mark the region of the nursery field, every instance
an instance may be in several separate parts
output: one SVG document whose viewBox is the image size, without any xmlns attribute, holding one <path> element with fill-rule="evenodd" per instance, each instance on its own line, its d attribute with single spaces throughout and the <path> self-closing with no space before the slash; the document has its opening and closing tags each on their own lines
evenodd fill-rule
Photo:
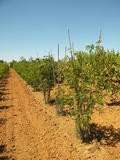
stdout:
<svg viewBox="0 0 120 160">
<path fill-rule="evenodd" d="M 75 131 L 75 118 L 68 115 L 64 116 L 56 116 L 55 107 L 44 103 L 43 95 L 39 92 L 33 92 L 33 89 L 29 86 L 26 83 L 13 69 L 10 69 L 9 73 L 1 80 L 0 85 L 1 98 L 0 103 L 0 159 L 3 160 L 48 160 L 46 159 L 54 160 L 52 159 L 59 160 L 88 160 L 86 159 L 95 160 L 115 160 L 119 160 L 120 158 L 120 108 L 119 104 L 103 105 L 104 111 L 100 116 L 96 110 L 93 115 L 91 120 L 93 124 L 97 124 L 97 126 L 94 126 L 95 133 L 99 135 L 99 142 L 96 137 L 89 143 L 84 143 L 78 138 L 76 138 Z"/>
<path fill-rule="evenodd" d="M 37 58 L 35 59 L 31 58 L 27 60 L 23 57 L 18 61 L 13 61 L 8 65 L 6 62 L 0 61 L 0 160 L 10 159 L 11 160 L 48 160 L 46 159 L 54 160 L 88 160 L 86 159 L 95 160 L 120 160 L 120 53 L 113 50 L 109 51 L 110 50 L 105 51 L 104 47 L 100 45 L 102 40 L 100 38 L 96 44 L 97 45 L 88 45 L 85 52 L 81 51 L 77 51 L 75 52 L 70 43 L 70 49 L 66 48 L 65 57 L 62 59 L 59 58 L 59 44 L 58 47 L 58 60 L 55 60 L 53 56 L 50 53 L 42 58 Z"/>
<path fill-rule="evenodd" d="M 74 0 L 35 0 L 15 0 L 0 0 L 0 91 L 0 160 L 120 160 L 120 43 L 120 0 L 106 1 Z"/>
</svg>

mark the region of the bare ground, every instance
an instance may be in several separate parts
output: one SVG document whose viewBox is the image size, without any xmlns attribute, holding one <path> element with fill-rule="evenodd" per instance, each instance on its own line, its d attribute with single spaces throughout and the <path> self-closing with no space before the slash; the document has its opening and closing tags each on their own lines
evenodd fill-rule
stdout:
<svg viewBox="0 0 120 160">
<path fill-rule="evenodd" d="M 74 119 L 68 116 L 64 117 L 57 117 L 56 115 L 54 106 L 45 105 L 43 101 L 43 96 L 38 92 L 33 92 L 31 88 L 25 83 L 15 71 L 11 69 L 8 74 L 5 78 L 0 84 L 0 160 L 88 160 L 86 159 L 95 160 L 120 160 L 120 104 L 110 104 L 104 107 L 104 112 L 101 116 L 96 112 L 93 116 L 92 120 L 93 126 L 93 136 L 90 144 L 86 144 L 82 143 L 80 139 L 76 138 L 75 133 L 75 124 Z"/>
</svg>

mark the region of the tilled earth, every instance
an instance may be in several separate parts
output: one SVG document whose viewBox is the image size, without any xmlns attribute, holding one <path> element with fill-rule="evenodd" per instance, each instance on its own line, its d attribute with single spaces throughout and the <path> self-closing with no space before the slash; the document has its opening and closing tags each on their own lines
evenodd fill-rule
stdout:
<svg viewBox="0 0 120 160">
<path fill-rule="evenodd" d="M 105 112 L 101 116 L 97 113 L 93 115 L 92 123 L 94 123 L 93 132 L 94 136 L 90 143 L 88 144 L 81 143 L 81 140 L 76 138 L 75 133 L 75 125 L 74 118 L 67 116 L 66 117 L 56 116 L 54 106 L 51 106 L 44 104 L 42 95 L 38 92 L 33 92 L 31 88 L 26 84 L 14 70 L 10 69 L 8 74 L 0 83 L 0 160 L 88 160 L 86 159 L 95 160 L 120 160 L 120 106 L 115 104 L 105 107 Z"/>
</svg>

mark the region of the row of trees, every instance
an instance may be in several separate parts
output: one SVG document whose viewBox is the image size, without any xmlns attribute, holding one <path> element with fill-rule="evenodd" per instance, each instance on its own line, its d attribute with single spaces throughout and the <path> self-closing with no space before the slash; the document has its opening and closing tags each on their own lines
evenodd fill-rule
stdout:
<svg viewBox="0 0 120 160">
<path fill-rule="evenodd" d="M 83 141 L 88 141 L 90 137 L 90 120 L 94 110 L 95 106 L 97 106 L 101 112 L 102 110 L 102 106 L 105 101 L 105 97 L 110 93 L 112 99 L 118 95 L 120 90 L 120 55 L 118 51 L 116 54 L 114 50 L 110 51 L 109 50 L 105 51 L 104 47 L 99 45 L 101 41 L 98 41 L 96 45 L 90 45 L 86 47 L 86 52 L 80 51 L 74 53 L 70 47 L 71 56 L 67 55 L 64 59 L 56 61 L 54 59 L 51 55 L 43 57 L 42 59 L 37 59 L 33 60 L 32 58 L 28 61 L 23 58 L 18 62 L 14 62 L 10 65 L 20 74 L 22 78 L 26 80 L 28 84 L 32 85 L 34 89 L 38 88 L 42 91 L 44 95 L 45 103 L 49 103 L 51 99 L 51 91 L 54 87 L 58 87 L 55 94 L 55 98 L 57 113 L 63 113 L 64 106 L 74 107 L 74 109 L 71 114 L 73 114 L 76 118 L 76 130 L 79 135 Z"/>
<path fill-rule="evenodd" d="M 25 60 L 27 59 L 21 58 L 22 59 L 18 62 L 12 62 L 11 65 L 21 76 L 25 81 L 34 88 L 34 92 L 35 91 L 38 89 L 42 91 L 44 95 L 44 97 L 45 103 L 49 103 L 50 99 L 50 92 L 53 87 L 54 87 L 55 83 L 57 80 L 57 74 L 56 70 L 57 66 L 57 62 L 55 62 L 53 57 L 49 55 L 50 56 L 46 56 L 41 59 L 39 59 L 33 60 L 31 57 L 29 61 Z"/>
</svg>

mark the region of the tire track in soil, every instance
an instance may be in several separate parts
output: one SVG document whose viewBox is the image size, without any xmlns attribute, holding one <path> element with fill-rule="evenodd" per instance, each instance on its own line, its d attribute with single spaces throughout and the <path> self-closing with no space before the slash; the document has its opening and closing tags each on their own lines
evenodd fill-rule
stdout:
<svg viewBox="0 0 120 160">
<path fill-rule="evenodd" d="M 64 132 L 56 125 L 56 123 L 51 115 L 48 115 L 46 111 L 42 109 L 43 106 L 38 105 L 34 100 L 32 96 L 32 95 L 26 93 L 28 92 L 25 87 L 24 82 L 15 71 L 11 69 L 9 72 L 8 83 L 6 86 L 6 91 L 6 95 L 4 95 L 7 100 L 3 102 L 1 102 L 0 101 L 1 105 L 7 106 L 11 106 L 7 109 L 5 109 L 0 112 L 0 116 L 5 118 L 7 120 L 5 124 L 2 126 L 4 126 L 0 132 L 2 133 L 2 143 L 5 143 L 7 147 L 6 146 L 6 151 L 4 155 L 9 157 L 10 160 L 14 160 L 12 159 L 19 160 L 78 160 L 83 159 L 80 152 L 77 151 L 77 150 L 71 143 Z M 9 94 L 7 94 L 8 91 Z"/>
</svg>

